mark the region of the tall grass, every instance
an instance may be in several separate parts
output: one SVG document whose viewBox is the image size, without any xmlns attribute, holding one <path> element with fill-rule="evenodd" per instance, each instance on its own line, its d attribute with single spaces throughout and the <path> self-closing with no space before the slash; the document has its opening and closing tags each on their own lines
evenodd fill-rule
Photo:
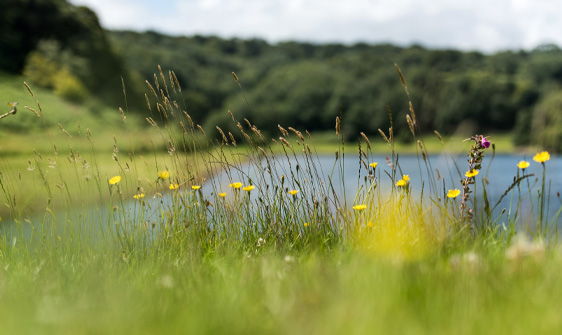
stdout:
<svg viewBox="0 0 562 335">
<path fill-rule="evenodd" d="M 344 181 L 346 146 L 342 132 L 345 112 L 336 117 L 335 135 L 340 142 L 331 166 L 321 164 L 310 132 L 281 124 L 276 138 L 267 138 L 251 120 L 237 118 L 235 112 L 228 111 L 237 132 L 231 133 L 216 126 L 216 132 L 208 133 L 191 118 L 183 102 L 182 89 L 172 70 L 165 74 L 160 67 L 152 82 L 147 81 L 147 122 L 165 145 L 164 149 L 153 143 L 151 154 L 139 153 L 127 123 L 128 108 L 118 108 L 123 129 L 129 134 L 127 144 L 114 139 L 112 154 L 102 159 L 96 150 L 95 137 L 86 127 L 73 137 L 62 125 L 58 130 L 68 137 L 63 145 L 51 142 L 49 135 L 52 129 L 44 128 L 53 151 L 33 154 L 25 171 L 13 169 L 7 159 L 1 160 L 0 186 L 6 208 L 0 241 L 0 295 L 14 303 L 16 296 L 1 287 L 14 287 L 17 294 L 32 286 L 19 310 L 10 311 L 19 315 L 29 306 L 38 311 L 29 329 L 18 322 L 6 328 L 33 330 L 50 323 L 55 330 L 80 329 L 81 324 L 106 333 L 147 333 L 177 327 L 196 330 L 227 332 L 291 332 L 297 327 L 282 320 L 295 317 L 300 328 L 307 329 L 306 323 L 293 308 L 316 320 L 334 317 L 333 330 L 316 323 L 316 331 L 338 332 L 350 328 L 362 333 L 372 315 L 382 329 L 393 329 L 381 316 L 386 310 L 417 320 L 415 308 L 437 308 L 435 314 L 425 311 L 423 324 L 410 326 L 413 332 L 429 328 L 428 320 L 447 312 L 445 306 L 453 302 L 441 295 L 461 293 L 471 285 L 462 280 L 463 271 L 488 274 L 473 285 L 484 285 L 497 273 L 516 290 L 535 281 L 522 279 L 511 283 L 500 262 L 509 258 L 530 272 L 537 263 L 527 264 L 529 258 L 545 260 L 544 242 L 556 244 L 558 216 L 548 218 L 549 196 L 544 168 L 534 218 L 522 217 L 521 207 L 525 200 L 537 196 L 524 167 L 519 170 L 500 200 L 487 198 L 488 181 L 479 173 L 482 160 L 493 156 L 494 146 L 488 148 L 486 136 L 472 136 L 466 167 L 452 165 L 443 178 L 432 166 L 411 100 L 407 120 L 417 148 L 419 175 L 404 175 L 395 146 L 392 118 L 388 131 L 379 130 L 382 138 L 391 151 L 385 162 L 377 161 L 367 134 L 358 135 L 357 152 L 359 163 L 354 200 L 349 204 Z M 336 291 L 332 297 L 314 284 L 319 276 L 323 288 L 333 285 L 339 291 L 354 279 L 336 273 L 340 263 L 346 271 L 360 271 L 358 288 L 350 291 L 362 305 L 354 307 L 348 316 L 335 315 L 352 306 L 352 301 Z M 513 239 L 518 224 L 522 222 L 541 242 Z M 505 196 L 512 197 L 512 208 L 495 217 L 494 210 Z M 380 306 L 361 298 L 361 289 L 370 289 L 369 296 L 383 299 Z M 76 152 L 73 143 L 85 139 L 90 144 L 89 152 Z M 414 178 L 423 179 L 422 168 L 429 176 L 418 190 L 409 183 Z M 461 280 L 442 292 L 431 280 L 439 282 Z M 136 305 L 138 292 L 154 306 L 150 308 Z M 87 313 L 103 314 L 100 325 L 96 325 Z M 473 307 L 466 320 L 475 320 L 481 314 Z M 480 300 L 462 296 L 463 304 L 478 304 Z M 409 94 L 404 76 L 396 66 L 408 99 Z M 425 265 L 435 270 L 435 277 L 422 273 Z M 41 289 L 33 284 L 51 282 L 56 286 Z M 97 199 L 96 204 L 83 201 L 83 193 Z M 371 266 L 388 273 L 388 277 L 364 268 Z M 544 154 L 535 160 L 544 166 L 549 163 Z M 77 311 L 63 310 L 75 299 Z M 454 328 L 452 322 L 439 327 L 443 332 Z M 486 296 L 492 292 L 480 286 L 477 291 Z M 553 263 L 559 264 L 559 256 L 548 254 Z M 214 288 L 220 292 L 190 292 Z M 510 299 L 502 299 L 498 306 L 507 306 Z M 345 318 L 359 323 L 354 329 Z M 165 323 L 170 317 L 174 318 L 173 327 Z M 418 284 L 409 274 L 423 278 Z M 431 303 L 430 295 L 437 295 L 437 303 Z M 457 318 L 464 313 L 456 304 Z M 297 264 L 304 274 L 291 270 Z M 321 312 L 308 311 L 322 305 Z M 332 309 L 323 304 L 341 304 Z M 546 278 L 560 279 L 550 272 Z M 402 311 L 400 305 L 414 303 Z M 208 325 L 222 319 L 215 328 Z M 251 315 L 255 322 L 244 323 Z M 183 320 L 178 316 L 195 314 Z M 375 285 L 390 287 L 385 291 Z M 481 185 L 483 193 L 474 191 Z M 32 192 L 44 198 L 31 197 Z M 138 320 L 149 315 L 151 320 Z"/>
</svg>

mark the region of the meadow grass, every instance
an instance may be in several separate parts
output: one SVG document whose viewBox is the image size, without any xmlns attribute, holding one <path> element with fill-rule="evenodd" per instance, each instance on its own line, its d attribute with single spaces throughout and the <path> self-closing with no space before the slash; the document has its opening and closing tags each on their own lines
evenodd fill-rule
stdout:
<svg viewBox="0 0 562 335">
<path fill-rule="evenodd" d="M 333 166 L 321 166 L 314 134 L 280 125 L 276 139 L 266 138 L 254 124 L 229 112 L 238 132 L 232 135 L 219 128 L 211 135 L 193 122 L 182 103 L 181 88 L 173 72 L 165 74 L 160 70 L 147 88 L 148 130 L 142 135 L 127 127 L 127 112 L 116 113 L 124 131 L 100 144 L 97 135 L 85 130 L 71 137 L 63 124 L 58 131 L 62 141 L 47 127 L 45 152 L 35 151 L 26 168 L 3 157 L 0 184 L 5 209 L 0 244 L 0 318 L 3 332 L 27 334 L 218 333 L 378 333 L 393 334 L 556 333 L 562 322 L 558 315 L 561 277 L 557 269 L 562 262 L 556 229 L 559 216 L 547 217 L 550 196 L 544 182 L 535 189 L 525 188 L 526 172 L 521 168 L 506 194 L 514 197 L 517 209 L 525 198 L 534 197 L 538 204 L 525 219 L 517 210 L 496 218 L 486 195 L 473 192 L 476 185 L 486 186 L 477 172 L 484 157 L 493 154 L 480 134 L 469 140 L 469 162 L 457 176 L 464 181 L 462 192 L 445 188 L 445 179 L 434 175 L 429 155 L 431 144 L 418 132 L 413 107 L 407 115 L 421 169 L 427 169 L 430 176 L 419 190 L 410 185 L 411 177 L 403 174 L 391 127 L 381 138 L 389 161 L 376 163 L 373 158 L 380 146 L 363 134 L 352 149 L 344 140 L 340 119 L 336 119 L 335 141 L 329 145 L 336 149 Z M 344 193 L 344 155 L 355 154 L 361 162 L 357 175 L 358 192 L 350 202 Z M 516 222 L 531 219 L 530 231 L 515 231 Z M 150 145 L 140 151 L 136 137 L 144 137 Z M 534 164 L 548 164 L 545 154 Z"/>
</svg>

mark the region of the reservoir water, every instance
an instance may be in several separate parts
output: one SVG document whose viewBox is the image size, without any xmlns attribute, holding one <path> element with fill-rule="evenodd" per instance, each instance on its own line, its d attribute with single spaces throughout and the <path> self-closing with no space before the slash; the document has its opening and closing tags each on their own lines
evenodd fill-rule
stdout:
<svg viewBox="0 0 562 335">
<path fill-rule="evenodd" d="M 483 184 L 485 182 L 490 205 L 493 207 L 512 184 L 516 175 L 523 172 L 516 167 L 520 160 L 530 161 L 531 165 L 525 170 L 525 174 L 533 176 L 526 179 L 520 184 L 522 192 L 526 198 L 520 211 L 521 216 L 529 214 L 532 208 L 536 216 L 538 192 L 541 188 L 543 169 L 542 165 L 533 161 L 529 156 L 514 154 L 500 154 L 492 158 L 486 155 L 476 182 L 476 197 L 482 199 Z M 429 155 L 427 165 L 421 157 L 414 155 L 403 155 L 391 161 L 396 166 L 398 179 L 403 175 L 409 175 L 412 196 L 420 196 L 423 188 L 424 195 L 442 196 L 450 189 L 462 189 L 460 182 L 462 176 L 468 170 L 467 157 L 463 155 Z M 353 205 L 359 188 L 368 174 L 357 155 L 347 155 L 336 160 L 334 155 L 320 155 L 314 157 L 312 161 L 317 180 L 327 181 L 332 180 L 334 189 L 340 199 L 345 199 L 349 208 Z M 225 171 L 219 171 L 205 182 L 201 189 L 203 196 L 214 201 L 214 192 L 225 191 L 232 193 L 228 186 L 231 182 L 243 182 L 245 186 L 250 179 L 255 183 L 267 168 L 265 159 L 257 164 L 247 164 Z M 70 213 L 57 213 L 57 221 L 73 222 L 73 226 L 90 234 L 94 234 L 112 229 L 112 220 L 111 207 L 103 204 L 90 209 L 79 209 Z M 562 156 L 553 156 L 546 163 L 546 189 L 548 196 L 548 215 L 550 219 L 555 217 L 562 205 L 560 194 L 562 190 Z M 300 169 L 300 178 L 308 179 L 306 171 L 309 165 L 303 156 L 294 156 L 288 159 L 284 156 L 275 158 L 274 173 L 290 176 Z M 385 155 L 373 155 L 367 163 L 378 162 L 375 175 L 382 192 L 390 190 L 393 184 L 389 175 L 393 171 Z M 154 211 L 155 206 L 167 206 L 171 204 L 170 191 L 151 206 L 140 206 L 138 201 L 127 201 L 124 205 L 128 207 L 129 218 L 143 217 L 142 211 Z M 504 209 L 509 213 L 510 207 L 511 193 L 508 193 L 494 211 L 495 218 Z M 40 225 L 44 215 L 30 219 L 28 227 Z M 250 200 L 255 201 L 263 194 L 264 190 L 250 191 Z M 12 231 L 14 223 L 4 222 L 0 228 L 5 233 Z M 267 184 L 267 180 L 263 179 L 261 185 Z M 185 188 L 184 192 L 193 192 L 189 189 Z M 477 206 L 483 205 L 477 202 Z"/>
</svg>

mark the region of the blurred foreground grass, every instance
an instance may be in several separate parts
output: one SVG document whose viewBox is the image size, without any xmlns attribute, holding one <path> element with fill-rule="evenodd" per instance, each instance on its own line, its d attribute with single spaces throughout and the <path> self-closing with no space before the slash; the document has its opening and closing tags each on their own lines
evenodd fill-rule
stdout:
<svg viewBox="0 0 562 335">
<path fill-rule="evenodd" d="M 559 313 L 562 303 L 561 250 L 513 246 L 519 253 L 505 247 L 503 241 L 488 240 L 467 248 L 457 244 L 451 249 L 442 248 L 424 260 L 412 262 L 379 257 L 364 249 L 337 248 L 328 252 L 275 250 L 268 243 L 235 250 L 224 249 L 207 255 L 186 245 L 187 251 L 170 250 L 164 253 L 148 253 L 144 256 L 121 257 L 120 252 L 75 250 L 64 252 L 55 248 L 45 253 L 25 256 L 3 255 L 0 271 L 0 318 L 3 334 L 183 334 L 187 333 L 208 334 L 366 334 L 557 334 L 562 325 Z"/>
</svg>

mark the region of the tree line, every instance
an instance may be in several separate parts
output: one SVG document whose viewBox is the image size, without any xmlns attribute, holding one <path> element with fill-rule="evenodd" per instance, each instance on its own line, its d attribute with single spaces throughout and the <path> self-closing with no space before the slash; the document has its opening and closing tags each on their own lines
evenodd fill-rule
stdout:
<svg viewBox="0 0 562 335">
<path fill-rule="evenodd" d="M 159 63 L 165 71 L 173 69 L 182 88 L 181 103 L 196 122 L 211 131 L 218 125 L 227 130 L 234 127 L 226 110 L 230 110 L 240 119 L 247 117 L 263 131 L 273 133 L 277 131 L 277 124 L 315 131 L 333 129 L 335 117 L 341 113 L 343 117 L 344 134 L 349 138 L 356 138 L 360 132 L 377 133 L 378 129 L 388 129 L 391 117 L 397 139 L 406 140 L 410 138 L 405 116 L 410 98 L 422 131 L 449 134 L 465 128 L 481 133 L 498 132 L 512 132 L 516 145 L 537 144 L 554 151 L 562 151 L 562 50 L 555 45 L 543 45 L 531 50 L 504 51 L 491 54 L 453 50 L 432 50 L 419 45 L 403 47 L 387 44 L 316 44 L 290 41 L 272 44 L 260 39 L 224 39 L 213 36 L 169 36 L 155 32 L 109 31 L 102 29 L 94 12 L 87 8 L 70 5 L 64 0 L 4 0 L 0 6 L 0 69 L 6 72 L 22 73 L 41 85 L 57 90 L 65 97 L 78 103 L 87 95 L 98 96 L 108 104 L 123 104 L 122 77 L 127 85 L 127 102 L 132 112 L 146 113 L 143 94 L 147 90 L 143 79 L 152 79 Z M 395 69 L 394 63 L 399 65 L 405 76 L 410 97 L 406 95 Z M 239 83 L 232 78 L 232 71 L 238 75 Z"/>
</svg>

